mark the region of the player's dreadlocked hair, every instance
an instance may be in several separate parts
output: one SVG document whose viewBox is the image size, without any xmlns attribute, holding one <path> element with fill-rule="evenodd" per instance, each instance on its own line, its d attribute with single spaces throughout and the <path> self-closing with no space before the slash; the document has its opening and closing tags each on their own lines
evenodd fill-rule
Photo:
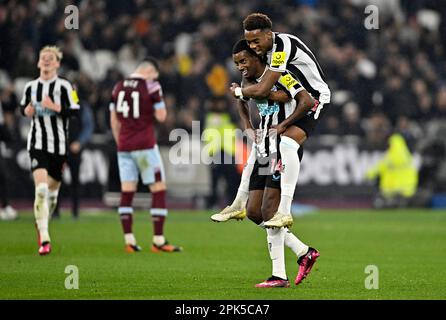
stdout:
<svg viewBox="0 0 446 320">
<path fill-rule="evenodd" d="M 271 30 L 272 28 L 272 22 L 268 16 L 264 14 L 260 13 L 252 13 L 247 16 L 243 22 L 243 24 L 244 30 L 249 31 L 257 30 L 258 29 L 262 30 L 266 29 Z"/>
</svg>

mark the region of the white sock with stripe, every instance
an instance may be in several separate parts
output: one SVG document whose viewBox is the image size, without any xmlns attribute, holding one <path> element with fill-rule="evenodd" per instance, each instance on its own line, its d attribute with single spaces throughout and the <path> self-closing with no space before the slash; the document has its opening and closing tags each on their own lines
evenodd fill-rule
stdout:
<svg viewBox="0 0 446 320">
<path fill-rule="evenodd" d="M 51 242 L 48 229 L 49 212 L 48 205 L 48 183 L 41 183 L 36 186 L 35 193 L 34 212 L 36 223 L 39 231 L 41 243 L 46 242 Z"/>
<path fill-rule="evenodd" d="M 283 228 L 279 228 L 277 229 L 267 229 L 267 235 L 268 247 L 270 255 L 272 262 L 272 275 L 283 279 L 287 279 L 285 267 L 284 243 L 285 229 Z"/>
<path fill-rule="evenodd" d="M 284 241 L 285 245 L 291 249 L 296 255 L 298 258 L 306 254 L 309 248 L 307 245 L 306 245 L 300 240 L 287 228 L 285 228 L 285 234 Z"/>
<path fill-rule="evenodd" d="M 291 214 L 291 206 L 294 195 L 295 189 L 298 179 L 300 168 L 300 163 L 298 155 L 298 150 L 300 146 L 296 141 L 289 137 L 283 136 L 281 139 L 279 147 L 280 147 L 281 159 L 283 166 L 283 170 L 281 173 L 281 198 L 280 203 L 278 209 L 279 212 L 285 214 Z"/>
</svg>

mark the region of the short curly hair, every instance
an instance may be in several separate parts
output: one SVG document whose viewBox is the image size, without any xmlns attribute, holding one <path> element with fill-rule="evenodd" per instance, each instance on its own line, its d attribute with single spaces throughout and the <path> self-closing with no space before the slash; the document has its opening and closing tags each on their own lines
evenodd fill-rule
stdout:
<svg viewBox="0 0 446 320">
<path fill-rule="evenodd" d="M 234 45 L 232 50 L 232 54 L 236 54 L 242 51 L 246 51 L 251 55 L 260 58 L 256 53 L 255 51 L 251 49 L 245 39 L 240 39 L 242 40 L 236 41 L 238 42 Z"/>
<path fill-rule="evenodd" d="M 261 13 L 251 13 L 245 18 L 243 22 L 243 26 L 246 31 L 251 31 L 259 29 L 262 30 L 267 29 L 271 30 L 272 28 L 272 22 L 270 18 L 266 15 Z"/>
</svg>

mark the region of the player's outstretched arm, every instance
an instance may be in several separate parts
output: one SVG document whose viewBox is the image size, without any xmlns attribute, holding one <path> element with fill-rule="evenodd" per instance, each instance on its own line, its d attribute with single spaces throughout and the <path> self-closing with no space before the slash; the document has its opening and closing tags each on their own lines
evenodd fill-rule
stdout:
<svg viewBox="0 0 446 320">
<path fill-rule="evenodd" d="M 260 82 L 256 84 L 242 88 L 240 91 L 240 94 L 245 98 L 250 98 L 263 99 L 268 97 L 274 84 L 280 79 L 281 73 L 272 71 L 268 69 Z M 241 96 L 236 94 L 239 92 L 234 92 L 237 97 Z"/>
</svg>

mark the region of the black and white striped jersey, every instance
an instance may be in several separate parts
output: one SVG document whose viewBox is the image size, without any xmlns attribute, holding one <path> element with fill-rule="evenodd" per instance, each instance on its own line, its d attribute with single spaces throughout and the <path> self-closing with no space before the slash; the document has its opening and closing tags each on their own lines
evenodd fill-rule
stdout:
<svg viewBox="0 0 446 320">
<path fill-rule="evenodd" d="M 330 103 L 331 93 L 327 83 L 326 84 L 325 76 L 319 64 L 314 55 L 306 45 L 297 37 L 289 34 L 273 32 L 273 48 L 267 54 L 267 60 L 270 70 L 277 72 L 283 72 L 287 70 L 296 76 L 312 97 L 318 100 L 323 104 Z"/>
<path fill-rule="evenodd" d="M 59 155 L 66 155 L 68 146 L 68 135 L 69 117 L 80 108 L 77 94 L 68 80 L 56 76 L 52 79 L 48 80 L 36 79 L 29 82 L 25 85 L 23 97 L 21 101 L 22 114 L 27 105 L 31 102 L 35 109 L 35 115 L 33 116 L 27 142 L 27 150 L 40 150 Z M 61 112 L 59 113 L 42 107 L 41 102 L 44 96 L 49 96 L 54 103 L 61 106 Z"/>
<path fill-rule="evenodd" d="M 285 103 L 281 103 L 267 99 L 253 99 L 258 109 L 260 118 L 260 122 L 259 126 L 260 134 L 257 141 L 257 157 L 265 158 L 279 151 L 279 140 L 276 134 L 271 134 L 270 131 L 271 126 L 279 124 L 293 113 L 297 105 L 296 101 L 294 98 Z M 299 92 L 305 90 L 297 79 L 293 75 L 286 71 L 285 71 L 279 79 L 279 81 L 273 86 L 272 91 L 283 90 L 293 97 Z M 259 78 L 255 80 L 260 82 L 264 74 Z"/>
</svg>

